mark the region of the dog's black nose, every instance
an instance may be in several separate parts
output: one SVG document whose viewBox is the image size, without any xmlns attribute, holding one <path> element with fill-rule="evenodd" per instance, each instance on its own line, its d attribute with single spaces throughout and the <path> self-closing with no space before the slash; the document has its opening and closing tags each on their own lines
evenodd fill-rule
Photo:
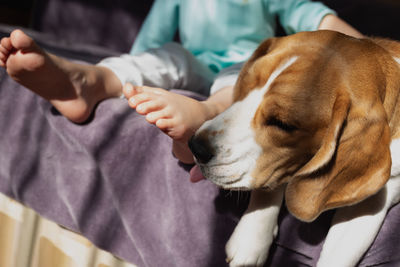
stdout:
<svg viewBox="0 0 400 267">
<path fill-rule="evenodd" d="M 200 136 L 197 137 L 193 136 L 189 139 L 188 145 L 193 154 L 196 158 L 199 163 L 204 163 L 202 164 L 209 162 L 213 156 L 213 153 L 207 140 L 204 138 Z"/>
</svg>

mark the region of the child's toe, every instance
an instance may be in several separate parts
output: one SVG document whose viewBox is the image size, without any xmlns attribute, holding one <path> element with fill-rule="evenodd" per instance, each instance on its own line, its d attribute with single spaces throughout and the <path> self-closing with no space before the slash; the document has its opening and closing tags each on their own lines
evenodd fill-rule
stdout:
<svg viewBox="0 0 400 267">
<path fill-rule="evenodd" d="M 166 109 L 161 109 L 163 110 L 154 111 L 156 112 L 151 112 L 146 115 L 146 120 L 149 122 L 154 124 L 155 123 L 160 119 L 165 119 L 170 117 L 170 115 Z"/>
<path fill-rule="evenodd" d="M 137 94 L 139 95 L 135 95 L 129 98 L 128 99 L 129 104 L 132 108 L 136 108 L 139 105 L 146 102 L 151 100 L 152 99 L 150 95 L 146 94 Z"/>
<path fill-rule="evenodd" d="M 8 51 L 12 50 L 12 45 L 9 37 L 4 37 L 6 38 L 2 38 L 0 42 L 0 49 L 1 47 L 4 52 L 10 52 Z"/>
<path fill-rule="evenodd" d="M 123 87 L 123 93 L 124 95 L 127 99 L 131 98 L 134 94 L 134 88 L 132 84 L 128 83 L 126 83 Z"/>
<path fill-rule="evenodd" d="M 22 31 L 18 29 L 12 32 L 10 36 L 11 45 L 17 49 L 30 49 L 35 47 L 35 44 L 32 38 L 27 35 Z"/>
<path fill-rule="evenodd" d="M 171 128 L 175 127 L 174 126 L 174 123 L 172 119 L 159 119 L 158 121 L 157 119 L 156 125 L 159 129 L 164 130 Z"/>
<path fill-rule="evenodd" d="M 136 107 L 137 112 L 141 114 L 145 114 L 159 110 L 165 107 L 165 103 L 160 101 L 149 101 L 141 104 Z"/>
<path fill-rule="evenodd" d="M 158 95 L 167 93 L 168 91 L 164 89 L 160 88 L 145 86 L 142 87 L 142 88 L 144 92 L 146 92 L 156 94 Z"/>
</svg>

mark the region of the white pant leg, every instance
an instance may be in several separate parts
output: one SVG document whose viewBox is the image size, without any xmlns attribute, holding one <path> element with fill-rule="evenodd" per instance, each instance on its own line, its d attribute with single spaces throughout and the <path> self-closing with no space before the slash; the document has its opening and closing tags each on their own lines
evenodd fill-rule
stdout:
<svg viewBox="0 0 400 267">
<path fill-rule="evenodd" d="M 169 43 L 160 48 L 152 49 L 136 55 L 124 54 L 118 57 L 112 57 L 102 60 L 98 65 L 111 69 L 120 80 L 122 84 L 129 82 L 135 85 L 144 85 L 164 88 L 165 89 L 184 89 L 204 95 L 209 95 L 210 86 L 214 78 L 215 74 L 205 66 L 200 63 L 192 54 L 177 43 Z"/>
<path fill-rule="evenodd" d="M 215 93 L 219 90 L 225 87 L 235 85 L 236 82 L 241 69 L 244 63 L 245 62 L 243 62 L 231 66 L 227 68 L 220 71 L 216 77 L 214 82 L 210 90 L 210 95 L 214 94 Z"/>
</svg>

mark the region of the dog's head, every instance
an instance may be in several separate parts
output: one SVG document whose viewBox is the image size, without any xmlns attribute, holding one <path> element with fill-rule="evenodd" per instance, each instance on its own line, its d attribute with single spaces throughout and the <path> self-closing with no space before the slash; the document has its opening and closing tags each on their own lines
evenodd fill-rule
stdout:
<svg viewBox="0 0 400 267">
<path fill-rule="evenodd" d="M 214 119 L 204 123 L 189 142 L 203 175 L 216 184 L 227 189 L 253 189 L 260 188 L 273 189 L 282 184 L 287 184 L 285 196 L 288 209 L 298 218 L 305 221 L 313 220 L 324 210 L 356 203 L 377 192 L 386 182 L 390 175 L 391 159 L 389 150 L 391 134 L 384 105 L 388 83 L 386 72 L 380 68 L 381 54 L 392 68 L 397 68 L 396 63 L 385 51 L 371 41 L 354 39 L 334 32 L 324 31 L 302 33 L 286 37 L 269 39 L 262 44 L 244 66 L 236 84 L 233 105 Z"/>
</svg>

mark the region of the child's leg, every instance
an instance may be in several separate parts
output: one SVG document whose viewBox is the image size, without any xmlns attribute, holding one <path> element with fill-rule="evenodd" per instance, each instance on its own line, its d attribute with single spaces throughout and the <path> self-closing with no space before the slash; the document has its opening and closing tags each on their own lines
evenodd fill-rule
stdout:
<svg viewBox="0 0 400 267">
<path fill-rule="evenodd" d="M 189 88 L 194 91 L 203 94 L 207 93 L 210 85 L 214 77 L 210 70 L 200 64 L 193 55 L 178 44 L 170 43 L 158 49 L 153 49 L 138 55 L 123 55 L 119 57 L 108 58 L 96 65 L 78 64 L 45 52 L 29 37 L 19 29 L 11 33 L 10 37 L 4 38 L 0 41 L 0 66 L 5 68 L 11 77 L 18 82 L 49 101 L 66 117 L 75 122 L 83 122 L 88 118 L 95 105 L 103 99 L 121 95 L 122 83 L 129 82 L 138 85 L 146 84 L 152 86 L 167 88 Z"/>
<path fill-rule="evenodd" d="M 118 57 L 112 57 L 104 59 L 98 64 L 111 70 L 118 76 L 122 84 L 129 83 L 135 85 L 156 87 L 168 89 L 181 89 L 186 90 L 204 95 L 208 95 L 215 75 L 208 67 L 199 62 L 197 58 L 191 53 L 180 45 L 176 43 L 167 43 L 161 47 L 147 50 L 147 51 L 134 55 L 128 54 L 124 54 Z"/>
<path fill-rule="evenodd" d="M 51 102 L 57 110 L 69 119 L 75 122 L 83 122 L 88 118 L 94 107 L 100 101 L 106 98 L 121 95 L 122 84 L 114 74 L 106 68 L 92 65 L 87 65 L 75 63 L 43 51 L 32 39 L 20 30 L 16 30 L 11 33 L 10 37 L 3 38 L 0 42 L 0 66 L 5 68 L 10 76 L 16 81 Z"/>
<path fill-rule="evenodd" d="M 233 86 L 226 87 L 220 90 L 205 101 L 200 101 L 159 88 L 134 86 L 129 83 L 125 85 L 123 90 L 125 95 L 129 100 L 129 105 L 133 108 L 140 114 L 145 115 L 148 122 L 156 125 L 161 130 L 171 137 L 174 141 L 173 146 L 173 152 L 178 159 L 185 163 L 193 163 L 193 157 L 187 145 L 188 140 L 201 125 L 207 120 L 211 119 L 223 111 L 232 104 L 232 96 Z"/>
</svg>

